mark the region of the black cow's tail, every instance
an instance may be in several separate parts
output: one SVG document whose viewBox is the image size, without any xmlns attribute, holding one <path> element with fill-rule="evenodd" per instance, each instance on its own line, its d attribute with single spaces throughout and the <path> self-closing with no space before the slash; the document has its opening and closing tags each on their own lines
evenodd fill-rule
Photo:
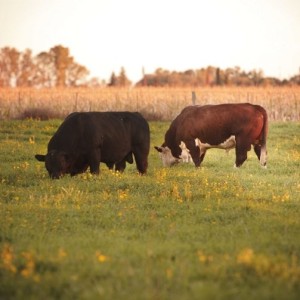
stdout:
<svg viewBox="0 0 300 300">
<path fill-rule="evenodd" d="M 264 108 L 260 107 L 260 110 L 263 116 L 263 126 L 261 136 L 261 145 L 260 162 L 261 166 L 266 167 L 267 161 L 267 148 L 266 143 L 268 132 L 268 116 L 266 111 Z"/>
</svg>

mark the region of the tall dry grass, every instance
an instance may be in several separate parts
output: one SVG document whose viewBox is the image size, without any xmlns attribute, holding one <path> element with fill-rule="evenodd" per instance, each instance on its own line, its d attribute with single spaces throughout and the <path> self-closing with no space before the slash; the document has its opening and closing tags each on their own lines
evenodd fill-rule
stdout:
<svg viewBox="0 0 300 300">
<path fill-rule="evenodd" d="M 0 89 L 0 119 L 13 119 L 36 118 L 44 119 L 53 118 L 63 118 L 70 113 L 74 111 L 101 111 L 120 110 L 139 111 L 149 120 L 171 120 L 186 106 L 192 104 L 192 90 L 196 93 L 196 104 L 204 104 L 235 103 L 248 102 L 264 106 L 268 112 L 270 120 L 291 121 L 300 121 L 300 87 L 274 87 L 262 88 L 258 87 L 244 88 L 235 87 L 177 88 L 151 88 L 90 88 L 38 89 L 29 88 L 27 89 Z"/>
</svg>

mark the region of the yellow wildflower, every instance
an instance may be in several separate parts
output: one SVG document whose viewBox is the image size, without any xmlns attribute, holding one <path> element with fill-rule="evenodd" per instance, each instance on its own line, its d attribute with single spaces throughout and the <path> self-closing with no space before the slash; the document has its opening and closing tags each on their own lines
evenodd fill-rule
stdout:
<svg viewBox="0 0 300 300">
<path fill-rule="evenodd" d="M 168 279 L 172 279 L 173 275 L 173 270 L 171 268 L 167 268 L 166 271 L 166 276 Z"/>
<path fill-rule="evenodd" d="M 31 277 L 33 275 L 35 268 L 35 264 L 34 259 L 32 253 L 28 252 L 23 252 L 22 255 L 25 258 L 26 262 L 24 269 L 21 271 L 21 275 L 26 278 Z"/>
<path fill-rule="evenodd" d="M 128 194 L 129 190 L 127 189 L 123 190 L 118 190 L 118 196 L 120 200 L 124 200 L 128 198 Z"/>
<path fill-rule="evenodd" d="M 109 260 L 110 258 L 99 251 L 98 252 L 97 250 L 96 255 L 98 262 L 103 263 Z"/>
<path fill-rule="evenodd" d="M 31 144 L 35 144 L 35 138 L 36 137 L 32 136 L 30 137 L 29 138 L 29 143 Z"/>
<path fill-rule="evenodd" d="M 16 273 L 17 269 L 13 262 L 14 258 L 13 250 L 11 245 L 7 244 L 5 244 L 2 250 L 1 254 L 1 258 L 3 266 L 3 268 L 13 273 Z"/>
<path fill-rule="evenodd" d="M 247 248 L 245 249 L 244 249 L 239 253 L 237 257 L 237 261 L 239 264 L 250 265 L 252 262 L 254 258 L 254 252 L 251 248 Z"/>
<path fill-rule="evenodd" d="M 62 248 L 61 247 L 58 251 L 58 258 L 60 259 L 64 259 L 67 255 L 66 251 Z"/>
<path fill-rule="evenodd" d="M 199 250 L 197 253 L 199 261 L 199 262 L 204 263 L 209 263 L 213 261 L 213 256 L 204 254 L 203 252 Z"/>
</svg>

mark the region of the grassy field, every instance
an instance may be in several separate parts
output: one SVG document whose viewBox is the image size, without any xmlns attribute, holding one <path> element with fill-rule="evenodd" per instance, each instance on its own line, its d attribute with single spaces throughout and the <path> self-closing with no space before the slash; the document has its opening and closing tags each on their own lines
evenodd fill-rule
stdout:
<svg viewBox="0 0 300 300">
<path fill-rule="evenodd" d="M 123 174 L 111 172 L 102 164 L 100 176 L 92 176 L 87 173 L 72 178 L 67 176 L 59 180 L 50 180 L 44 166 L 33 158 L 35 153 L 45 153 L 48 141 L 61 121 L 57 120 L 45 121 L 0 121 L 0 299 L 181 299 L 300 299 L 300 155 L 299 122 L 271 122 L 268 143 L 268 169 L 262 169 L 254 153 L 250 152 L 248 161 L 239 169 L 234 169 L 234 151 L 209 150 L 201 168 L 196 170 L 193 165 L 183 164 L 169 169 L 163 168 L 153 145 L 160 145 L 169 122 L 150 122 L 152 139 L 148 175 L 138 176 L 134 165 L 128 165 Z"/>
</svg>

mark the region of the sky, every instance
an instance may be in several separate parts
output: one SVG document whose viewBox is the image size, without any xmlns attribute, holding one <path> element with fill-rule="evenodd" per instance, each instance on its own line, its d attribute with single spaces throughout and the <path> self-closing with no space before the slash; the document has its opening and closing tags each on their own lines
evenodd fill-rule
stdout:
<svg viewBox="0 0 300 300">
<path fill-rule="evenodd" d="M 263 71 L 265 76 L 273 76 L 281 79 L 288 78 L 300 72 L 300 0 L 0 0 L 0 48 L 8 46 L 14 47 L 20 51 L 31 49 L 34 55 L 58 45 L 68 47 L 76 62 L 86 67 L 90 72 L 90 77 L 96 77 L 108 81 L 112 73 L 118 74 L 123 66 L 128 78 L 134 82 L 142 78 L 142 72 L 153 73 L 158 68 L 178 71 L 182 71 L 210 66 L 225 68 L 239 66 L 242 70 L 249 71 L 254 69 Z"/>
</svg>

